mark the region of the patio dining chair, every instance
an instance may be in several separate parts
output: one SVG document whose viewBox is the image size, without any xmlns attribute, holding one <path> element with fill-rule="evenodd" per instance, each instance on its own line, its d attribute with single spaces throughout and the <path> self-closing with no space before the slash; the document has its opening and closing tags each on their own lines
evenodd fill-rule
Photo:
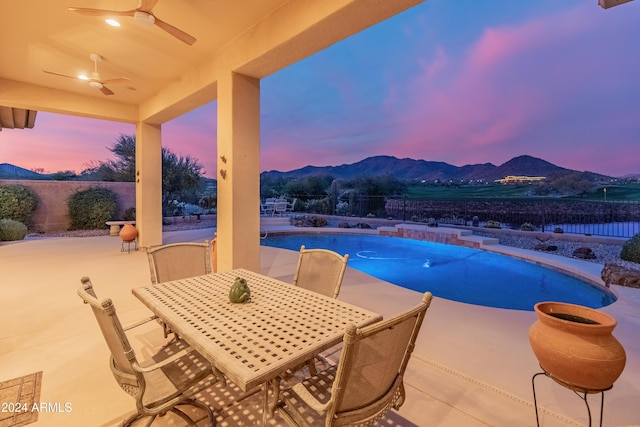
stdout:
<svg viewBox="0 0 640 427">
<path fill-rule="evenodd" d="M 303 244 L 300 249 L 300 253 L 296 271 L 294 275 L 293 284 L 301 287 L 333 298 L 337 298 L 339 294 L 341 285 L 349 258 L 348 253 L 343 256 L 333 251 L 322 249 L 307 249 Z"/>
<path fill-rule="evenodd" d="M 273 215 L 277 215 L 280 216 L 287 213 L 288 211 L 288 202 L 284 199 L 276 199 L 274 203 L 274 208 Z"/>
<path fill-rule="evenodd" d="M 193 242 L 183 242 L 163 245 L 149 248 L 147 253 L 150 270 L 151 281 L 154 284 L 208 274 L 212 273 L 211 256 L 212 246 L 208 240 L 203 243 Z"/>
<path fill-rule="evenodd" d="M 208 274 L 212 273 L 213 247 L 208 240 L 203 243 L 191 242 L 185 242 L 163 245 L 149 248 L 147 252 L 151 281 L 154 284 L 176 280 Z M 160 318 L 158 321 L 163 327 L 165 338 L 173 332 Z"/>
<path fill-rule="evenodd" d="M 225 381 L 224 376 L 203 357 L 181 340 L 174 340 L 145 361 L 139 361 L 127 338 L 126 331 L 155 319 L 149 318 L 123 329 L 111 299 L 98 299 L 89 278 L 84 276 L 81 280 L 82 284 L 77 293 L 85 303 L 90 305 L 111 353 L 110 367 L 115 379 L 122 389 L 136 399 L 137 412 L 125 420 L 121 425 L 128 426 L 143 417 L 152 417 L 146 425 L 150 425 L 158 415 L 163 416 L 169 412 L 173 412 L 189 425 L 195 427 L 196 423 L 176 406 L 180 405 L 194 405 L 204 410 L 209 420 L 209 425 L 214 426 L 215 421 L 211 408 L 203 402 L 192 398 L 199 392 L 211 386 L 218 381 Z"/>
<path fill-rule="evenodd" d="M 307 249 L 302 244 L 297 267 L 292 284 L 333 298 L 337 298 L 339 294 L 341 285 L 349 258 L 348 253 L 343 256 L 333 251 L 322 249 Z M 308 361 L 306 365 L 311 375 L 316 375 L 315 359 L 321 362 L 327 367 L 328 363 L 322 355 L 318 355 L 313 359 Z"/>
<path fill-rule="evenodd" d="M 393 318 L 359 329 L 350 324 L 345 330 L 343 347 L 338 365 L 327 369 L 314 376 L 281 391 L 272 383 L 274 398 L 270 405 L 270 410 L 280 415 L 291 426 L 370 426 L 382 419 L 391 408 L 398 409 L 402 406 L 405 400 L 403 377 L 423 320 L 432 298 L 431 293 L 426 292 L 418 306 Z"/>
</svg>

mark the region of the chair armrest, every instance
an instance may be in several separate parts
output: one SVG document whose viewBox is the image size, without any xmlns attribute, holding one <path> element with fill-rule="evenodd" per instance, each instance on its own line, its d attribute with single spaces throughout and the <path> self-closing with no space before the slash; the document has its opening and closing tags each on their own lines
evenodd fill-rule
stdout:
<svg viewBox="0 0 640 427">
<path fill-rule="evenodd" d="M 298 383 L 293 385 L 291 389 L 310 407 L 318 412 L 322 412 L 326 411 L 330 404 L 331 400 L 327 403 L 323 404 L 316 399 L 308 390 L 302 383 Z"/>
<path fill-rule="evenodd" d="M 126 326 L 127 327 L 123 327 L 124 332 L 125 331 L 135 328 L 158 318 L 155 315 L 151 317 L 144 319 L 141 320 Z"/>
</svg>

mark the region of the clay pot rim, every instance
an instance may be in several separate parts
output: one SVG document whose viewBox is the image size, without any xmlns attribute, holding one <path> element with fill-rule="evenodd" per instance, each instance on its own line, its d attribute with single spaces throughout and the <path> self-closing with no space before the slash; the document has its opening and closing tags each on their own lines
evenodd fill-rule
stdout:
<svg viewBox="0 0 640 427">
<path fill-rule="evenodd" d="M 617 324 L 617 320 L 609 314 L 603 312 L 589 307 L 564 302 L 546 301 L 535 304 L 534 309 L 539 318 L 548 321 L 557 322 L 566 325 L 578 326 L 581 328 L 589 328 L 593 329 L 604 328 L 614 328 Z M 596 321 L 599 324 L 588 324 L 575 322 L 551 316 L 548 314 L 553 312 L 558 313 L 572 314 Z"/>
</svg>

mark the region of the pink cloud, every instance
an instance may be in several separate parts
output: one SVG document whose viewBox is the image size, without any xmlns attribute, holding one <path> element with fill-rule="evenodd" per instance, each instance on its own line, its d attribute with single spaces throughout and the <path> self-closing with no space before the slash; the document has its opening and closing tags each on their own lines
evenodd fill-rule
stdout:
<svg viewBox="0 0 640 427">
<path fill-rule="evenodd" d="M 579 71 L 586 58 L 569 55 L 568 48 L 577 40 L 586 38 L 595 23 L 592 12 L 581 7 L 563 13 L 532 21 L 517 26 L 486 29 L 463 57 L 454 60 L 440 46 L 435 50 L 430 61 L 423 61 L 423 72 L 408 84 L 411 89 L 405 92 L 404 106 L 395 104 L 396 122 L 402 124 L 394 140 L 393 153 L 400 156 L 447 161 L 456 164 L 465 164 L 475 158 L 481 162 L 507 160 L 515 155 L 534 154 L 539 145 L 545 148 L 539 156 L 547 159 L 552 150 L 562 150 L 557 141 L 548 141 L 550 134 L 545 139 L 535 140 L 533 136 L 544 137 L 548 127 L 553 126 L 554 115 L 562 115 L 571 108 L 566 105 L 582 95 L 586 84 Z M 567 151 L 576 151 L 573 145 L 567 147 Z"/>
<path fill-rule="evenodd" d="M 36 126 L 32 129 L 3 129 L 0 133 L 0 161 L 29 169 L 43 168 L 46 173 L 69 170 L 79 173 L 87 167 L 91 161 L 100 161 L 112 158 L 112 154 L 108 149 L 115 141 L 119 134 L 134 132 L 134 127 L 130 125 L 76 117 L 44 113 L 38 113 L 36 120 Z"/>
</svg>

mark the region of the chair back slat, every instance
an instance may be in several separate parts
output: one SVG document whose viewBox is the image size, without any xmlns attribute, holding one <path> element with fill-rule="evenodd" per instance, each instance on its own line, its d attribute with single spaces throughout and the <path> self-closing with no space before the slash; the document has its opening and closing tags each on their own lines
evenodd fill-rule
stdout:
<svg viewBox="0 0 640 427">
<path fill-rule="evenodd" d="M 159 283 L 208 274 L 212 272 L 211 262 L 212 262 L 211 254 L 212 248 L 209 241 L 202 243 L 188 242 L 171 244 L 150 248 L 147 252 L 150 270 L 150 274 L 152 283 Z"/>
</svg>

